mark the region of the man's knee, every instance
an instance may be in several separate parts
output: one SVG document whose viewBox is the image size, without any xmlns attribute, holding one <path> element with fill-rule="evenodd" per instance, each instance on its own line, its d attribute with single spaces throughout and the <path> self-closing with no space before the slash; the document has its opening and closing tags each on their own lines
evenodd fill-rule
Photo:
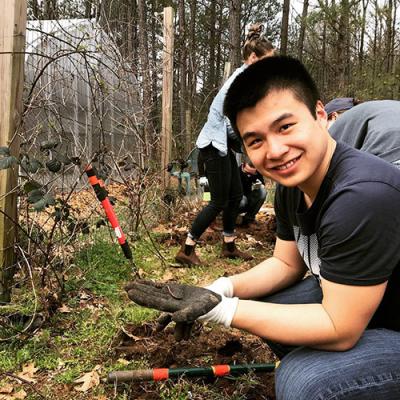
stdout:
<svg viewBox="0 0 400 400">
<path fill-rule="evenodd" d="M 246 196 L 244 195 L 243 195 L 241 200 L 240 201 L 239 208 L 240 212 L 244 212 L 245 211 L 248 204 L 248 200 Z"/>
<path fill-rule="evenodd" d="M 260 198 L 262 198 L 265 202 L 265 200 L 267 196 L 267 189 L 266 191 L 265 187 L 262 187 L 258 190 L 260 190 Z"/>
<path fill-rule="evenodd" d="M 314 357 L 307 357 L 305 349 L 298 348 L 284 357 L 276 371 L 275 377 L 276 395 L 277 400 L 320 400 L 324 399 L 323 392 L 325 388 L 323 383 L 332 373 L 329 366 L 315 360 Z"/>
</svg>

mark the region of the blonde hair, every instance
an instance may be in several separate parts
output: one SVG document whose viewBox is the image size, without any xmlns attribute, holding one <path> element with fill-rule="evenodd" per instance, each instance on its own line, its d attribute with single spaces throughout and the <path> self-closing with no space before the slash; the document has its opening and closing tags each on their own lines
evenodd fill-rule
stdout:
<svg viewBox="0 0 400 400">
<path fill-rule="evenodd" d="M 242 49 L 242 55 L 244 60 L 247 60 L 251 54 L 251 53 L 255 53 L 257 57 L 261 57 L 274 50 L 274 48 L 272 44 L 262 33 L 264 29 L 264 25 L 259 23 L 255 23 L 250 26 L 244 45 Z"/>
</svg>

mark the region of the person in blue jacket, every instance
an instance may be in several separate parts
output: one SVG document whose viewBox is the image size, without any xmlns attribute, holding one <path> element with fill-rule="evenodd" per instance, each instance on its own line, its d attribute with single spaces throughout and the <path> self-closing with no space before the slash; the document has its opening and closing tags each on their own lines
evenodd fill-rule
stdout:
<svg viewBox="0 0 400 400">
<path fill-rule="evenodd" d="M 238 75 L 242 73 L 247 67 L 262 58 L 274 55 L 273 44 L 262 35 L 263 25 L 255 24 L 250 27 L 242 52 L 244 64 L 235 70 L 219 91 L 212 103 L 209 111 L 208 118 L 199 135 L 196 144 L 200 151 L 206 169 L 211 199 L 209 203 L 202 209 L 196 217 L 185 240 L 175 258 L 177 262 L 186 265 L 199 265 L 201 262 L 195 251 L 195 246 L 200 237 L 222 210 L 223 234 L 222 256 L 230 258 L 241 258 L 247 260 L 252 259 L 251 255 L 241 251 L 235 246 L 235 225 L 242 196 L 242 189 L 239 172 L 234 150 L 241 151 L 241 144 L 236 134 L 232 129 L 228 120 L 223 114 L 223 104 L 227 90 Z"/>
</svg>

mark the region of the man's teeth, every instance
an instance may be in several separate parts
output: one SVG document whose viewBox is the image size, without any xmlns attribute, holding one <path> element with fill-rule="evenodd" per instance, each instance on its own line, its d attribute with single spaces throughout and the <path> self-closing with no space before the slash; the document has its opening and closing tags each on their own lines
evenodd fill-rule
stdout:
<svg viewBox="0 0 400 400">
<path fill-rule="evenodd" d="M 279 166 L 276 167 L 277 170 L 284 170 L 289 168 L 293 165 L 294 165 L 297 160 L 297 159 L 298 158 L 294 159 L 283 165 Z"/>
</svg>

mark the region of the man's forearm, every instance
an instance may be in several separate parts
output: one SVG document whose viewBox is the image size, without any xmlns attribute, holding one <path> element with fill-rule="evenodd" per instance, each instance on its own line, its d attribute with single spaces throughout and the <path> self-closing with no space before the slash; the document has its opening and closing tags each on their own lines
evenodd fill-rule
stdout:
<svg viewBox="0 0 400 400">
<path fill-rule="evenodd" d="M 240 300 L 233 318 L 231 326 L 236 328 L 243 329 L 251 333 L 264 338 L 284 344 L 298 346 L 302 345 L 327 350 L 343 351 L 352 347 L 358 339 L 337 331 L 335 326 L 329 315 L 321 304 L 303 304 L 289 305 L 266 303 L 248 300 Z"/>
<path fill-rule="evenodd" d="M 233 295 L 243 299 L 255 298 L 268 295 L 278 291 L 291 285 L 300 280 L 305 275 L 305 269 L 288 266 L 286 263 L 274 257 L 271 257 L 249 270 L 240 274 L 232 276 L 230 278 L 233 284 Z"/>
</svg>

